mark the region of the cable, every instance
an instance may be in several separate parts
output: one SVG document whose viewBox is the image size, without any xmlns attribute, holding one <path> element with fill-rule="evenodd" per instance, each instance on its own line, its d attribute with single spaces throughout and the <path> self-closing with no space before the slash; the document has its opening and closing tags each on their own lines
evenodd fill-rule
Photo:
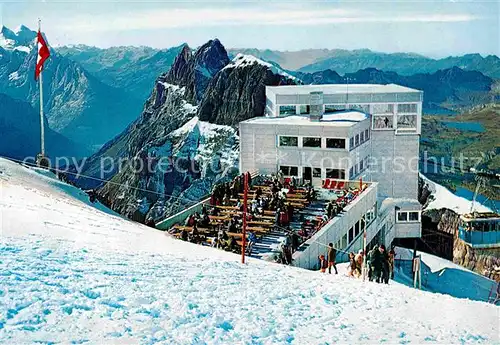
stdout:
<svg viewBox="0 0 500 345">
<path fill-rule="evenodd" d="M 49 168 L 48 170 L 59 172 L 66 174 L 83 177 L 93 180 L 99 181 L 111 184 L 120 186 L 124 186 L 127 188 L 135 190 L 154 194 L 162 196 L 165 196 L 180 200 L 185 200 L 194 203 L 200 202 L 200 200 L 196 200 L 183 197 L 179 197 L 167 194 L 157 192 L 136 187 L 132 187 L 127 185 L 111 181 L 112 180 L 107 180 L 87 175 L 84 175 L 77 173 L 70 172 L 59 169 L 53 168 Z M 2 158 L 16 162 L 29 167 L 38 167 L 36 164 L 27 162 L 20 160 L 4 156 L 0 156 Z"/>
</svg>

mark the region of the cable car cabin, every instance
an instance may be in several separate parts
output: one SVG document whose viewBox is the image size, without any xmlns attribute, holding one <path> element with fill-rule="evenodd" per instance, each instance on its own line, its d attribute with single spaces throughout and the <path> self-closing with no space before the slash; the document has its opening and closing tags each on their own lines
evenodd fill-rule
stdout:
<svg viewBox="0 0 500 345">
<path fill-rule="evenodd" d="M 500 214 L 489 212 L 487 213 L 478 213 L 468 214 L 461 216 L 459 228 L 459 238 L 474 248 L 500 248 Z"/>
</svg>

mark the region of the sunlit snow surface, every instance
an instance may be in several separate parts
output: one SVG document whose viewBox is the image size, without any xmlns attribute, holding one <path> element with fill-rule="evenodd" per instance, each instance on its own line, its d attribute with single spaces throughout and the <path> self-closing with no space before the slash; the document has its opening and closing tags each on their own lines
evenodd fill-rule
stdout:
<svg viewBox="0 0 500 345">
<path fill-rule="evenodd" d="M 249 344 L 402 343 L 498 343 L 498 324 L 499 308 L 485 303 L 456 299 L 448 296 L 417 291 L 397 284 L 387 286 L 361 282 L 341 275 L 328 275 L 252 260 L 246 265 L 239 264 L 239 256 L 174 240 L 158 232 L 96 209 L 88 203 L 86 195 L 52 178 L 0 159 L 0 343 L 9 344 L 47 343 L 136 344 Z"/>
</svg>

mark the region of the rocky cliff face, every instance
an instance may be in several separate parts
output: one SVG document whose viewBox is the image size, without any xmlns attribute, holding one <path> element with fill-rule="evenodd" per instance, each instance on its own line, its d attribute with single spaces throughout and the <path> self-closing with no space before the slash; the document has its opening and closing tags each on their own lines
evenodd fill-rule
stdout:
<svg viewBox="0 0 500 345">
<path fill-rule="evenodd" d="M 225 49 L 218 39 L 214 39 L 207 42 L 199 48 L 193 53 L 189 46 L 185 45 L 175 60 L 169 71 L 164 77 L 167 82 L 184 87 L 186 91 L 185 96 L 187 101 L 193 104 L 198 104 L 201 100 L 208 85 L 213 76 L 229 63 L 229 59 Z"/>
<path fill-rule="evenodd" d="M 201 120 L 213 123 L 235 126 L 241 121 L 258 116 L 263 116 L 265 105 L 265 85 L 271 86 L 295 84 L 298 80 L 273 66 L 251 56 L 239 54 L 235 57 L 232 62 L 216 74 L 208 86 L 199 107 L 198 114 Z"/>
<path fill-rule="evenodd" d="M 453 211 L 447 208 L 435 209 L 429 209 L 426 207 L 435 197 L 432 193 L 430 187 L 426 184 L 422 178 L 419 178 L 419 200 L 424 208 L 422 215 L 427 218 L 426 226 L 430 229 L 423 227 L 423 235 L 425 235 L 427 230 L 438 231 L 453 235 L 453 262 L 478 273 L 500 282 L 500 253 L 498 249 L 474 249 L 458 238 L 458 231 L 460 215 Z"/>
<path fill-rule="evenodd" d="M 458 264 L 485 276 L 498 282 L 500 282 L 500 251 L 497 249 L 475 249 L 469 246 L 464 242 L 457 238 L 455 238 L 454 246 L 453 261 Z"/>
</svg>

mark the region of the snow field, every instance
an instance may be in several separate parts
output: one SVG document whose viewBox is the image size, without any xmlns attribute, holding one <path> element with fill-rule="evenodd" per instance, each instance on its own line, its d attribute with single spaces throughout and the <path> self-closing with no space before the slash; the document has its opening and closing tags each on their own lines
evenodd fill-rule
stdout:
<svg viewBox="0 0 500 345">
<path fill-rule="evenodd" d="M 11 344 L 51 343 L 98 344 L 313 344 L 340 343 L 358 344 L 389 343 L 479 343 L 490 344 L 499 342 L 499 308 L 492 305 L 414 290 L 395 283 L 387 286 L 362 282 L 342 275 L 327 275 L 250 259 L 247 265 L 241 265 L 239 256 L 206 247 L 202 247 L 172 239 L 164 234 L 105 212 L 103 207 L 90 205 L 85 194 L 52 178 L 49 173 L 44 175 L 0 158 L 0 343 Z"/>
</svg>

